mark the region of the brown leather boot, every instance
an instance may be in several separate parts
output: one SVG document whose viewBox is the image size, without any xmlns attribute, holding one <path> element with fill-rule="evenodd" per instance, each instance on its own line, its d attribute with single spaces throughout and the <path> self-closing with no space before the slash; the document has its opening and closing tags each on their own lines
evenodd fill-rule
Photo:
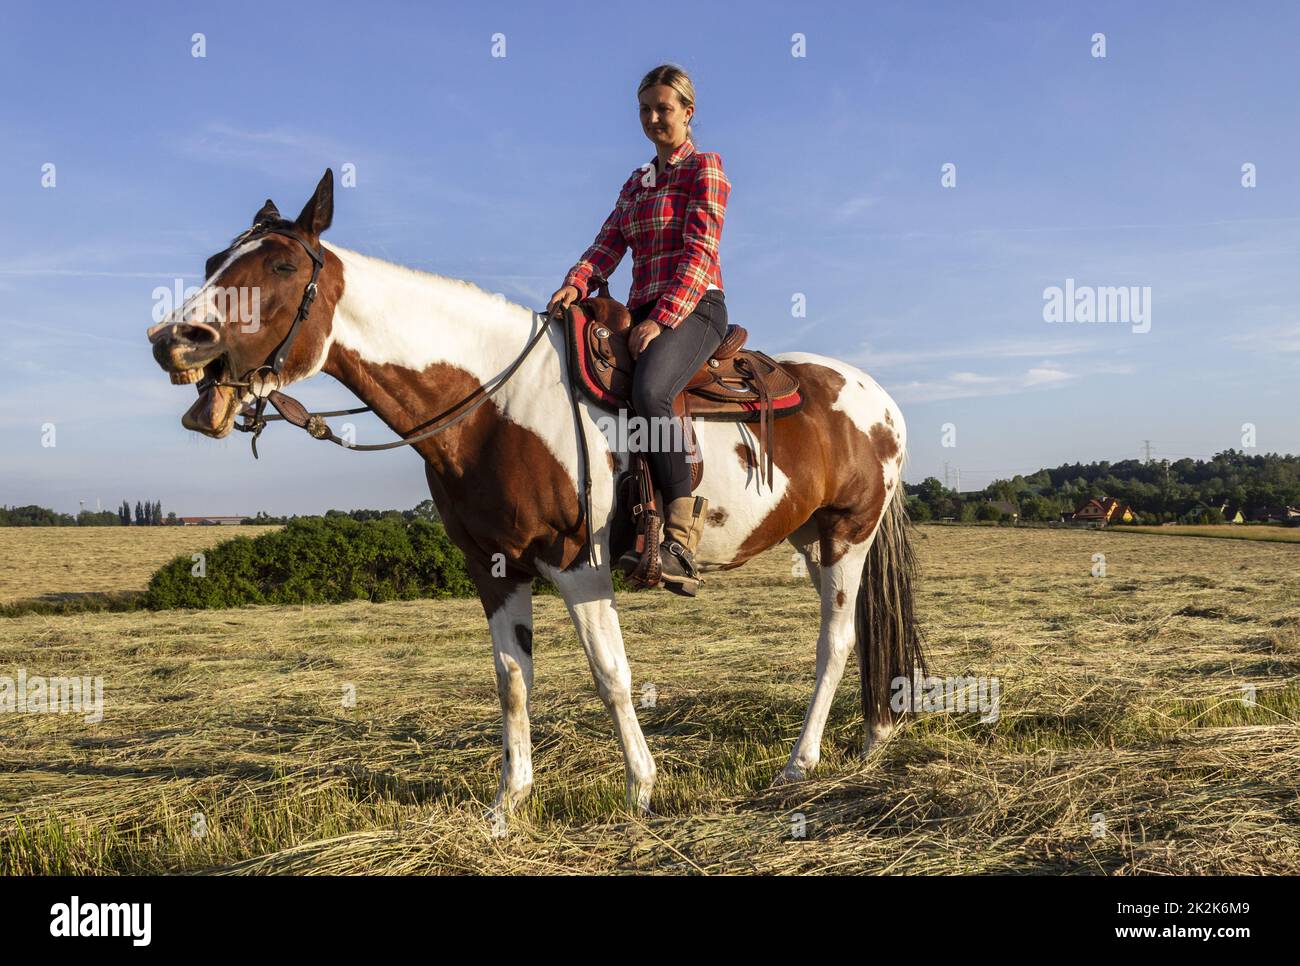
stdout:
<svg viewBox="0 0 1300 966">
<path fill-rule="evenodd" d="M 701 581 L 694 558 L 703 531 L 708 504 L 707 498 L 695 496 L 675 498 L 668 504 L 664 526 L 664 539 L 661 545 L 662 582 L 667 589 L 684 596 L 696 596 Z"/>
</svg>

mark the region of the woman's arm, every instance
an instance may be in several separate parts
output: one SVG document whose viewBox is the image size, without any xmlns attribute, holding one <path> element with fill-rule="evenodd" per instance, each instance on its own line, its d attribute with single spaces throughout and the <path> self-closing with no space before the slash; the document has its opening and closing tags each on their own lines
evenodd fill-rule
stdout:
<svg viewBox="0 0 1300 966">
<path fill-rule="evenodd" d="M 620 228 L 621 215 L 625 202 L 626 185 L 621 190 L 614 209 L 605 221 L 592 245 L 569 271 L 563 284 L 575 286 L 579 294 L 579 299 L 586 298 L 590 279 L 595 274 L 607 279 L 613 274 L 629 246 Z"/>
<path fill-rule="evenodd" d="M 683 253 L 676 267 L 672 284 L 660 294 L 656 305 L 646 319 L 673 329 L 694 310 L 710 283 L 708 268 L 718 260 L 718 250 L 731 186 L 717 154 L 701 154 L 683 223 Z"/>
</svg>

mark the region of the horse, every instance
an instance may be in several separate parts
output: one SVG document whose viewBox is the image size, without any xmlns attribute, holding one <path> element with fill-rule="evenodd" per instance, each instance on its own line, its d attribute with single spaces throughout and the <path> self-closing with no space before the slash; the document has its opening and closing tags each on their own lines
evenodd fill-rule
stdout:
<svg viewBox="0 0 1300 966">
<path fill-rule="evenodd" d="M 488 622 L 502 715 L 503 762 L 494 809 L 508 814 L 527 798 L 533 786 L 529 707 L 534 678 L 531 582 L 539 576 L 554 584 L 565 603 L 624 755 L 627 808 L 648 814 L 657 769 L 637 717 L 611 571 L 610 533 L 620 508 L 617 481 L 635 458 L 598 426 L 610 413 L 573 395 L 563 333 L 542 314 L 464 281 L 415 270 L 321 241 L 334 216 L 333 175 L 328 169 L 296 219 L 288 221 L 269 198 L 244 231 L 208 260 L 203 287 L 147 332 L 154 357 L 175 383 L 197 385 L 199 397 L 181 419 L 185 428 L 217 439 L 229 435 L 239 414 L 259 413 L 285 387 L 325 371 L 349 389 L 423 460 L 428 488 L 450 538 L 461 549 Z M 774 784 L 804 780 L 819 763 L 824 727 L 850 651 L 855 649 L 861 673 L 864 756 L 890 735 L 902 712 L 890 698 L 925 667 L 913 600 L 914 561 L 901 477 L 906 441 L 904 417 L 890 396 L 869 376 L 843 361 L 796 351 L 774 356 L 799 379 L 803 407 L 773 424 L 771 485 L 762 485 L 754 433 L 745 422 L 698 422 L 692 432 L 707 469 L 698 490 L 711 507 L 695 559 L 703 574 L 732 569 L 785 540 L 802 560 L 821 602 L 814 688 L 800 733 Z M 257 291 L 257 319 L 241 321 L 228 294 Z M 585 469 L 590 488 L 585 509 L 578 489 Z M 427 427 L 461 406 L 453 425 Z"/>
</svg>

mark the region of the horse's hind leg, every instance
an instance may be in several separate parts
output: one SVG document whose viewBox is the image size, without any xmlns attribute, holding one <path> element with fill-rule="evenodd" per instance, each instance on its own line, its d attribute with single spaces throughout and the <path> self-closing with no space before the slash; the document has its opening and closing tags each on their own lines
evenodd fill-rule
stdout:
<svg viewBox="0 0 1300 966">
<path fill-rule="evenodd" d="M 819 762 L 822 737 L 828 716 L 849 655 L 855 646 L 854 613 L 870 541 L 855 545 L 839 546 L 840 555 L 831 562 L 809 560 L 813 552 L 802 549 L 821 600 L 821 623 L 817 646 L 815 687 L 802 728 L 786 767 L 776 776 L 775 783 L 803 780 Z M 830 539 L 825 539 L 815 548 L 829 560 Z"/>
</svg>

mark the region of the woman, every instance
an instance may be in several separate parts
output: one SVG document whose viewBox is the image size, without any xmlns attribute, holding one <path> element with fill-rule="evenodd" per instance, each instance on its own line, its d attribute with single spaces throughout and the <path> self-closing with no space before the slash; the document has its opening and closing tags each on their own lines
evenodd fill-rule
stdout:
<svg viewBox="0 0 1300 966">
<path fill-rule="evenodd" d="M 697 153 L 690 135 L 696 97 L 691 79 L 682 68 L 667 63 L 650 71 L 639 84 L 640 118 L 644 133 L 656 147 L 656 158 L 632 172 L 592 246 L 573 267 L 548 304 L 552 311 L 586 297 L 591 276 L 610 277 L 629 247 L 633 250 L 633 281 L 628 301 L 634 327 L 629 330 L 629 347 L 635 361 L 631 404 L 650 429 L 671 425 L 653 419 L 674 420 L 673 400 L 722 342 L 727 326 L 718 251 L 730 186 L 717 153 Z M 694 556 L 703 529 L 707 500 L 691 497 L 690 467 L 683 447 L 655 447 L 649 454 L 652 473 L 666 508 L 661 558 L 664 584 L 676 593 L 693 596 L 698 582 Z M 651 438 L 683 439 L 688 427 L 680 434 L 652 433 Z M 620 566 L 636 565 L 626 554 Z"/>
</svg>

